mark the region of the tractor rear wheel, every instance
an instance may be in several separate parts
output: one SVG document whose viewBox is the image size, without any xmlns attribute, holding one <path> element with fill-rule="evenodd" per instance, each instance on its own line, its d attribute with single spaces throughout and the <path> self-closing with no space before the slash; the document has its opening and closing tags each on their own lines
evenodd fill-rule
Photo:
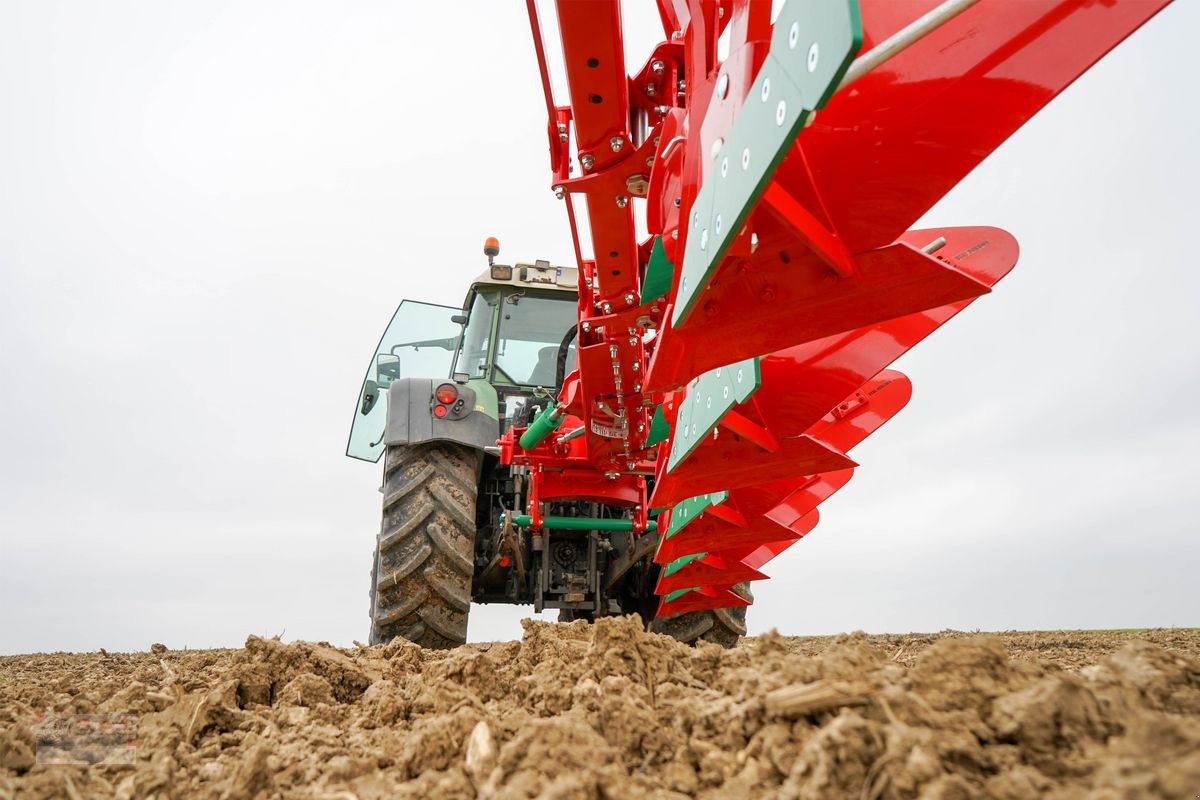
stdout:
<svg viewBox="0 0 1200 800">
<path fill-rule="evenodd" d="M 690 612 L 653 620 L 650 631 L 668 635 L 684 643 L 695 644 L 701 641 L 711 642 L 728 649 L 736 645 L 740 637 L 746 635 L 746 619 L 747 606 Z M 732 587 L 734 592 L 752 602 L 753 597 L 748 583 L 741 583 Z"/>
<path fill-rule="evenodd" d="M 451 442 L 430 442 L 411 445 L 388 446 L 384 459 L 382 524 L 376 547 L 371 586 L 371 644 L 385 643 L 398 636 L 426 648 L 447 649 L 465 643 L 474 568 L 475 519 L 480 452 Z"/>
</svg>

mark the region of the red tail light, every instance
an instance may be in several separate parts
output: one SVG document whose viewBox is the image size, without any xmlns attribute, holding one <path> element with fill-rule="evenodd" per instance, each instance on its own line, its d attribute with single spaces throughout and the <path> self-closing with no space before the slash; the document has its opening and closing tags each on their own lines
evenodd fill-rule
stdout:
<svg viewBox="0 0 1200 800">
<path fill-rule="evenodd" d="M 435 397 L 439 403 L 446 405 L 452 405 L 458 398 L 458 389 L 452 384 L 446 383 L 438 386 L 435 392 Z"/>
<path fill-rule="evenodd" d="M 445 417 L 447 410 L 445 406 L 441 405 L 436 405 L 433 409 L 433 415 L 439 418 Z"/>
</svg>

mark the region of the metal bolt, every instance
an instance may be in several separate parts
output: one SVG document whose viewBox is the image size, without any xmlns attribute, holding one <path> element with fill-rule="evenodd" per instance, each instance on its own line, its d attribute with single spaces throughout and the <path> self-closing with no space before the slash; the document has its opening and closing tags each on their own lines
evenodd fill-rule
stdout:
<svg viewBox="0 0 1200 800">
<path fill-rule="evenodd" d="M 666 115 L 670 110 L 670 106 L 664 105 L 655 106 L 655 112 L 660 115 Z M 655 144 L 657 147 L 657 136 L 655 140 Z"/>
<path fill-rule="evenodd" d="M 705 250 L 708 242 L 708 229 L 706 228 L 701 231 L 700 248 L 702 251 Z"/>
<path fill-rule="evenodd" d="M 632 293 L 626 293 L 624 296 L 625 302 L 632 304 L 636 301 L 636 296 Z"/>
<path fill-rule="evenodd" d="M 719 99 L 723 99 L 727 96 L 729 85 L 729 76 L 723 72 L 718 79 L 716 87 L 716 92 Z"/>
<path fill-rule="evenodd" d="M 657 86 L 653 83 L 647 83 L 645 87 L 645 94 L 649 97 L 655 97 L 657 92 Z"/>
<path fill-rule="evenodd" d="M 591 324 L 588 322 L 583 322 L 581 326 L 584 333 L 591 331 Z"/>
<path fill-rule="evenodd" d="M 765 77 L 760 92 L 762 102 L 766 102 L 770 94 L 770 81 L 769 77 Z"/>
<path fill-rule="evenodd" d="M 788 38 L 789 48 L 794 50 L 798 41 L 799 29 L 799 23 L 794 21 L 789 30 Z"/>
<path fill-rule="evenodd" d="M 553 189 L 556 199 L 562 200 L 565 195 L 565 187 L 561 185 L 555 185 Z"/>
<path fill-rule="evenodd" d="M 663 74 L 665 69 L 665 65 L 663 61 L 659 60 L 654 60 L 651 64 L 651 69 L 653 73 L 659 75 Z"/>
<path fill-rule="evenodd" d="M 748 147 L 744 148 L 741 159 L 741 165 L 743 170 L 746 170 L 748 168 L 750 160 L 750 151 Z"/>
<path fill-rule="evenodd" d="M 631 369 L 634 371 L 638 371 L 640 368 L 640 364 L 637 362 L 633 362 L 631 365 Z"/>
<path fill-rule="evenodd" d="M 581 154 L 580 160 L 584 170 L 589 170 L 593 167 L 595 160 L 594 156 L 591 154 Z"/>
<path fill-rule="evenodd" d="M 624 136 L 615 136 L 610 139 L 610 146 L 613 152 L 619 152 L 622 148 L 624 144 Z"/>
<path fill-rule="evenodd" d="M 724 144 L 723 138 L 717 138 L 713 143 L 711 149 L 711 156 L 714 160 L 719 154 Z"/>
<path fill-rule="evenodd" d="M 673 203 L 674 207 L 679 208 L 681 205 L 681 198 L 678 197 L 674 198 Z"/>
<path fill-rule="evenodd" d="M 557 127 L 560 141 L 564 142 L 568 141 L 569 137 L 566 124 L 562 123 L 558 123 Z"/>
<path fill-rule="evenodd" d="M 605 302 L 602 306 L 603 311 L 607 314 L 611 313 L 612 309 L 611 303 Z"/>
<path fill-rule="evenodd" d="M 620 208 L 625 208 L 628 202 L 628 197 L 624 195 L 619 195 L 615 197 L 616 206 Z"/>
<path fill-rule="evenodd" d="M 720 170 L 721 176 L 723 178 L 727 176 L 728 170 L 728 157 L 722 159 Z"/>
<path fill-rule="evenodd" d="M 786 103 L 784 100 L 780 100 L 777 106 L 776 113 L 776 122 L 777 126 L 781 126 L 785 120 L 786 114 Z"/>
<path fill-rule="evenodd" d="M 814 72 L 817 67 L 819 60 L 819 45 L 817 42 L 813 42 L 809 50 L 807 58 L 807 66 L 809 73 Z"/>
<path fill-rule="evenodd" d="M 756 232 L 752 232 L 750 240 L 751 252 L 752 254 L 756 252 L 759 242 Z"/>
<path fill-rule="evenodd" d="M 719 236 L 722 231 L 722 215 L 718 214 L 715 218 L 714 223 L 714 230 L 715 234 Z"/>
</svg>

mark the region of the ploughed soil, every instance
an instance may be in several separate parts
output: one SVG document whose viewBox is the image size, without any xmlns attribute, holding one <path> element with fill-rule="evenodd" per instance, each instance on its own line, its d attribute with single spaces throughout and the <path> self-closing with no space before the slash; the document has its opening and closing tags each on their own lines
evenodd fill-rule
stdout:
<svg viewBox="0 0 1200 800">
<path fill-rule="evenodd" d="M 147 654 L 48 654 L 0 658 L 0 798 L 314 798 L 373 800 L 377 798 L 923 798 L 1193 798 L 1200 795 L 1200 631 L 1192 630 L 810 637 L 759 636 L 726 651 L 711 645 L 689 647 L 645 631 L 633 618 L 613 618 L 592 625 L 527 622 L 522 641 L 465 646 L 449 652 L 426 652 L 406 643 L 348 649 L 251 637 L 239 651 L 172 651 L 157 645 Z M 47 726 L 69 715 L 127 715 L 137 735 L 124 764 L 50 765 Z M 76 748 L 93 761 L 115 751 L 94 744 Z"/>
</svg>

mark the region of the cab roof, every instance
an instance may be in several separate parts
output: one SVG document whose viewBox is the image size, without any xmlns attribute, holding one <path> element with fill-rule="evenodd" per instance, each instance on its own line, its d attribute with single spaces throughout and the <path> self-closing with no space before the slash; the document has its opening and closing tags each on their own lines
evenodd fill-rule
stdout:
<svg viewBox="0 0 1200 800">
<path fill-rule="evenodd" d="M 552 265 L 547 260 L 538 260 L 532 263 L 517 262 L 511 266 L 495 264 L 475 279 L 473 285 L 513 286 L 515 287 L 550 289 L 577 294 L 579 280 L 578 269 Z"/>
</svg>

